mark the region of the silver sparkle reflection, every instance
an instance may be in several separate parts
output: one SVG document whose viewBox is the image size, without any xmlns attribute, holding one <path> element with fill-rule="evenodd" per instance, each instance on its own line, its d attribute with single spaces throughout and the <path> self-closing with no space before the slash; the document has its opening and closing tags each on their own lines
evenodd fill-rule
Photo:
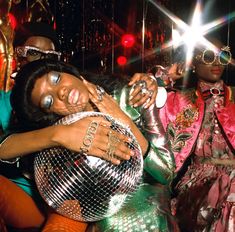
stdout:
<svg viewBox="0 0 235 232">
<path fill-rule="evenodd" d="M 84 113 L 78 113 L 67 116 L 58 122 L 60 124 L 70 124 L 79 120 L 85 117 L 102 117 L 111 124 L 110 128 L 131 138 L 131 142 L 128 143 L 128 147 L 133 150 L 135 154 L 127 161 L 122 161 L 120 165 L 114 165 L 107 161 L 93 156 L 71 151 L 64 148 L 52 148 L 44 150 L 38 153 L 35 160 L 35 178 L 37 186 L 41 195 L 48 205 L 54 209 L 58 213 L 75 220 L 84 221 L 96 221 L 112 215 L 122 208 L 136 190 L 140 184 L 143 171 L 143 161 L 140 147 L 130 129 L 121 123 L 115 120 L 111 116 L 101 113 L 88 112 Z"/>
</svg>

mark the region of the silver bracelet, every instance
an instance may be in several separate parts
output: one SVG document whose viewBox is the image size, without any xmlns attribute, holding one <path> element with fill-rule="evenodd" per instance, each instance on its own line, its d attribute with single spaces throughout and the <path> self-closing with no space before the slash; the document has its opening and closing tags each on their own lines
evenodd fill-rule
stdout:
<svg viewBox="0 0 235 232">
<path fill-rule="evenodd" d="M 13 164 L 17 163 L 19 161 L 20 157 L 15 157 L 17 158 L 13 158 L 8 160 L 4 160 L 0 158 L 0 161 L 4 163 Z M 0 149 L 4 143 L 5 142 L 6 142 L 8 138 L 12 136 L 14 134 L 7 136 L 0 144 Z"/>
</svg>

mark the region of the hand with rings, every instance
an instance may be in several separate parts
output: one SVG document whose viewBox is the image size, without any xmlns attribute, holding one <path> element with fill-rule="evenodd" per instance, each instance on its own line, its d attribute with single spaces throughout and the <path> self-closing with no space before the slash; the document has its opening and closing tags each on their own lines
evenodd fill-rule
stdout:
<svg viewBox="0 0 235 232">
<path fill-rule="evenodd" d="M 113 97 L 106 93 L 102 87 L 98 86 L 95 85 L 86 81 L 84 82 L 88 88 L 90 100 L 97 108 L 100 112 L 111 115 L 112 117 L 117 118 L 121 122 L 128 125 L 130 124 L 131 120 L 121 109 L 117 102 L 113 99 Z"/>
<path fill-rule="evenodd" d="M 150 74 L 136 73 L 132 78 L 128 85 L 132 87 L 132 88 L 130 92 L 129 103 L 135 107 L 142 106 L 145 108 L 147 108 L 154 104 L 156 98 L 158 86 L 156 81 L 152 75 Z"/>
<path fill-rule="evenodd" d="M 97 93 L 98 97 L 98 100 L 101 101 L 103 100 L 103 95 L 105 95 L 105 92 L 103 88 L 97 85 L 96 88 Z"/>
<path fill-rule="evenodd" d="M 108 136 L 108 142 L 106 154 L 107 155 L 107 159 L 111 161 L 115 158 L 115 153 L 116 149 L 120 142 L 120 139 L 115 135 L 114 131 L 110 130 Z"/>
<path fill-rule="evenodd" d="M 89 82 L 84 79 L 83 78 L 83 82 L 86 86 L 89 92 L 90 96 L 91 99 L 92 97 L 92 101 L 96 102 L 97 104 L 102 102 L 104 97 L 106 94 L 105 90 L 100 86 L 93 84 Z"/>
<path fill-rule="evenodd" d="M 77 152 L 81 152 L 86 155 L 90 155 L 98 157 L 106 160 L 116 165 L 120 164 L 121 160 L 128 160 L 135 153 L 126 145 L 132 141 L 129 137 L 111 129 L 111 124 L 106 120 L 102 117 L 87 117 L 68 125 L 59 125 L 58 128 L 59 128 L 58 133 L 56 137 L 58 145 Z M 67 135 L 70 134 L 70 136 Z"/>
<path fill-rule="evenodd" d="M 134 154 L 132 150 L 126 145 L 132 140 L 130 138 L 118 132 L 111 129 L 108 121 L 102 121 L 92 120 L 89 125 L 87 129 L 86 133 L 83 139 L 83 143 L 80 149 L 80 151 L 87 155 L 91 155 L 96 156 L 111 162 L 114 164 L 119 164 L 123 160 L 129 160 L 132 155 Z"/>
</svg>

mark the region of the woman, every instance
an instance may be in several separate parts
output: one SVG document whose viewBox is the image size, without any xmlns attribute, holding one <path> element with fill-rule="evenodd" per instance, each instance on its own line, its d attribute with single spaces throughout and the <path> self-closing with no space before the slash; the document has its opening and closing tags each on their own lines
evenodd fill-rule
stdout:
<svg viewBox="0 0 235 232">
<path fill-rule="evenodd" d="M 126 86 L 127 80 L 114 79 L 100 76 L 91 81 L 94 76 L 86 76 L 82 77 L 75 68 L 69 65 L 59 62 L 47 60 L 42 60 L 33 62 L 21 69 L 17 76 L 16 82 L 12 92 L 12 105 L 19 123 L 25 127 L 24 130 L 29 130 L 47 126 L 52 124 L 62 117 L 76 112 L 89 111 L 98 111 L 109 114 L 115 118 L 117 118 L 129 126 L 139 143 L 145 158 L 144 162 L 146 171 L 144 176 L 145 182 L 136 193 L 128 206 L 112 217 L 97 223 L 95 227 L 97 231 L 105 231 L 113 228 L 118 231 L 135 231 L 138 224 L 141 232 L 145 226 L 149 231 L 158 229 L 161 231 L 177 231 L 177 226 L 169 211 L 169 193 L 168 184 L 172 181 L 173 175 L 174 163 L 164 138 L 164 133 L 153 114 L 155 107 L 148 109 L 131 107 L 128 103 L 128 98 L 131 89 Z M 116 159 L 113 157 L 111 161 L 119 164 L 121 159 L 130 159 L 131 153 L 123 143 L 119 149 L 127 151 L 128 157 L 124 157 L 119 154 L 118 150 L 114 151 Z M 100 156 L 105 159 L 111 160 L 106 153 L 107 145 L 100 149 Z M 95 85 L 96 83 L 103 87 L 107 93 Z M 137 128 L 136 124 L 141 128 L 142 132 Z M 150 141 L 150 145 L 146 139 L 147 137 Z M 123 228 L 124 223 L 129 224 Z M 108 94 L 112 94 L 116 101 L 112 97 Z M 83 78 L 88 78 L 89 82 Z M 130 221 L 131 218 L 136 220 Z M 144 225 L 143 219 L 146 220 Z M 143 82 L 138 83 L 143 85 Z M 142 135 L 145 134 L 146 138 Z"/>
<path fill-rule="evenodd" d="M 234 88 L 229 87 L 224 84 L 221 78 L 225 68 L 230 62 L 232 57 L 230 52 L 229 47 L 222 45 L 219 41 L 212 40 L 214 47 L 197 48 L 195 52 L 193 60 L 194 70 L 193 74 L 197 80 L 197 85 L 193 88 L 186 88 L 180 91 L 175 90 L 169 91 L 167 101 L 163 108 L 160 109 L 159 116 L 169 136 L 176 163 L 176 171 L 178 175 L 175 181 L 175 191 L 176 197 L 173 201 L 174 211 L 178 219 L 180 227 L 182 231 L 214 231 L 218 232 L 227 231 L 232 231 L 235 225 L 234 208 L 235 204 L 234 195 L 235 187 L 234 169 L 235 161 L 234 157 L 235 139 L 234 134 L 235 130 L 234 127 L 235 123 L 234 118 L 235 109 L 234 100 Z"/>
</svg>

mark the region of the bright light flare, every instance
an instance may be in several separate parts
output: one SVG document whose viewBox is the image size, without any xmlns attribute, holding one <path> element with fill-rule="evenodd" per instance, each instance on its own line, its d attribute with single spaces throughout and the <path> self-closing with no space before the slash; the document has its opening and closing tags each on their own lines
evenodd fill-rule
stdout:
<svg viewBox="0 0 235 232">
<path fill-rule="evenodd" d="M 225 16 L 218 18 L 213 21 L 206 24 L 202 25 L 201 18 L 202 11 L 201 10 L 201 1 L 199 0 L 197 1 L 193 15 L 191 25 L 186 24 L 183 20 L 176 16 L 167 9 L 161 4 L 157 3 L 156 0 L 147 0 L 158 9 L 172 21 L 176 27 L 172 29 L 172 39 L 168 41 L 161 46 L 154 49 L 151 54 L 159 53 L 163 50 L 171 49 L 175 50 L 180 46 L 185 45 L 187 49 L 186 54 L 186 69 L 188 69 L 192 58 L 193 52 L 195 48 L 205 48 L 216 51 L 220 50 L 204 37 L 208 33 L 213 31 L 224 25 L 229 21 L 233 20 L 235 17 L 235 11 Z M 131 63 L 136 61 L 139 58 L 137 57 L 129 61 Z M 233 59 L 231 63 L 235 63 Z"/>
<path fill-rule="evenodd" d="M 200 1 L 198 1 L 195 8 L 192 20 L 192 22 L 191 26 L 186 28 L 185 32 L 182 37 L 182 39 L 183 43 L 187 46 L 186 61 L 186 67 L 187 69 L 190 64 L 193 56 L 193 52 L 195 47 L 198 42 L 202 40 L 203 36 L 201 33 L 200 29 L 201 25 L 201 6 Z"/>
<path fill-rule="evenodd" d="M 177 30 L 173 28 L 172 29 L 172 39 L 173 43 L 171 44 L 173 44 L 173 48 L 176 49 L 180 44 L 181 40 L 181 36 L 178 30 Z"/>
<path fill-rule="evenodd" d="M 200 31 L 201 27 L 201 7 L 199 2 L 197 2 L 197 5 L 196 5 L 192 20 L 192 22 L 191 26 L 186 28 L 185 31 L 185 32 L 182 37 L 183 42 L 188 48 L 190 51 L 197 43 L 197 42 L 201 40 L 202 39 L 202 35 Z"/>
<path fill-rule="evenodd" d="M 192 58 L 193 52 L 196 46 L 200 46 L 205 47 L 212 50 L 219 50 L 215 46 L 204 37 L 206 34 L 212 31 L 225 24 L 229 20 L 235 17 L 235 11 L 227 16 L 222 17 L 204 25 L 202 25 L 201 18 L 201 0 L 197 0 L 192 19 L 191 25 L 187 24 L 164 7 L 153 0 L 149 0 L 152 4 L 168 17 L 170 18 L 177 28 L 172 29 L 172 40 L 165 44 L 168 48 L 171 44 L 174 50 L 181 45 L 185 45 L 187 49 L 186 60 L 186 64 L 189 64 Z"/>
</svg>

